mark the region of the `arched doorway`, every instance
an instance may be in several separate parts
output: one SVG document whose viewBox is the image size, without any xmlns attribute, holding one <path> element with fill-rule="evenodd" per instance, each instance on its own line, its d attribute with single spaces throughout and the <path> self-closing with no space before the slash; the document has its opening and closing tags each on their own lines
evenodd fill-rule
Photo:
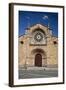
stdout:
<svg viewBox="0 0 66 90">
<path fill-rule="evenodd" d="M 38 54 L 35 55 L 35 66 L 41 67 L 42 65 L 42 55 L 38 53 Z"/>
</svg>

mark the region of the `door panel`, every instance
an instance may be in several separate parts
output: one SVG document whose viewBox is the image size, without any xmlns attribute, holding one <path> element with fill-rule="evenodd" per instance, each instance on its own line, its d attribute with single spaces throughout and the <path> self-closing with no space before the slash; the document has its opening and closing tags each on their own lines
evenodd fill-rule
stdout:
<svg viewBox="0 0 66 90">
<path fill-rule="evenodd" d="M 37 66 L 41 67 L 42 65 L 42 55 L 40 54 L 36 54 L 35 57 L 35 66 Z"/>
</svg>

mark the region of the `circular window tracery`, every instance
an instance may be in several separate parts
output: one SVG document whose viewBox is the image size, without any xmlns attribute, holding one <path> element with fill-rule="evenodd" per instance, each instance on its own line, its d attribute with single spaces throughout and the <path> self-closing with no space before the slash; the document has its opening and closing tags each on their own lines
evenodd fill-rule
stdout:
<svg viewBox="0 0 66 90">
<path fill-rule="evenodd" d="M 38 42 L 42 42 L 40 41 L 45 40 L 45 33 L 41 30 L 39 29 L 35 31 L 34 34 L 34 40 Z"/>
<path fill-rule="evenodd" d="M 43 37 L 43 34 L 41 32 L 37 32 L 34 37 L 35 40 L 39 42 L 42 41 Z"/>
</svg>

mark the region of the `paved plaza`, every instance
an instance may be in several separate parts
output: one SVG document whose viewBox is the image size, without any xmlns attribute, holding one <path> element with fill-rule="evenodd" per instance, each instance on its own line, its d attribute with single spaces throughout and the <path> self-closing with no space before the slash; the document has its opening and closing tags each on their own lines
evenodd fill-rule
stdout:
<svg viewBox="0 0 66 90">
<path fill-rule="evenodd" d="M 54 69 L 49 69 L 45 70 L 45 69 L 40 70 L 42 69 L 34 70 L 28 69 L 30 70 L 26 69 L 22 69 L 22 71 L 20 68 L 19 73 L 19 79 L 23 79 L 34 78 L 45 78 L 50 77 L 48 78 L 53 77 L 57 77 L 58 75 L 58 70 L 56 69 L 52 70 Z"/>
</svg>

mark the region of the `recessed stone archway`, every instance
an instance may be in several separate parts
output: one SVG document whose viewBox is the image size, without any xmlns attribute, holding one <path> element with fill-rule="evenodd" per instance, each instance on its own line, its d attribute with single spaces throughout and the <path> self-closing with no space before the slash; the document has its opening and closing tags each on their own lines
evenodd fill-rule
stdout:
<svg viewBox="0 0 66 90">
<path fill-rule="evenodd" d="M 47 66 L 47 58 L 46 54 L 44 50 L 40 48 L 36 48 L 38 49 L 33 49 L 31 55 L 32 53 L 33 59 L 33 65 L 36 66 L 40 67 L 45 66 Z"/>
</svg>

